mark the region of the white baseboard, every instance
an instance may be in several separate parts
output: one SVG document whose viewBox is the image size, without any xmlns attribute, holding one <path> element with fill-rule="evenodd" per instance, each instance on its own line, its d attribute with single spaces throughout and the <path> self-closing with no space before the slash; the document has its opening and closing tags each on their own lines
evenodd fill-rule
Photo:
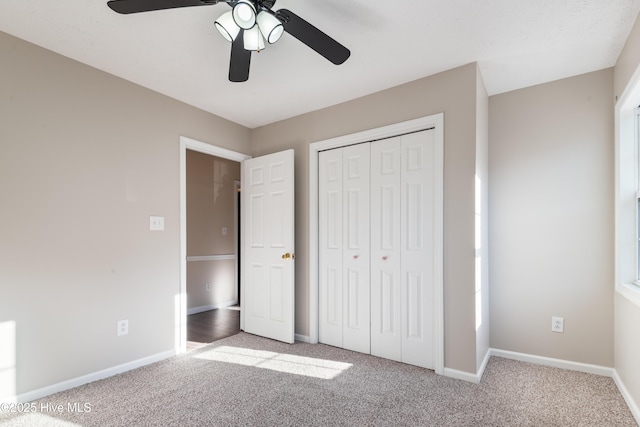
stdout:
<svg viewBox="0 0 640 427">
<path fill-rule="evenodd" d="M 294 340 L 298 342 L 311 343 L 310 337 L 308 336 L 299 334 L 295 334 L 294 338 L 296 339 Z"/>
<path fill-rule="evenodd" d="M 457 370 L 445 367 L 443 375 L 449 377 L 475 383 L 480 383 L 485 370 L 491 356 L 501 357 L 539 365 L 554 367 L 614 378 L 615 371 L 613 368 L 565 360 L 527 354 L 497 349 L 491 349 L 488 350 L 477 373 L 471 373 Z"/>
<path fill-rule="evenodd" d="M 230 301 L 209 305 L 194 307 L 187 309 L 187 315 L 190 315 L 199 313 L 216 309 L 232 306 L 238 304 L 237 300 Z"/>
<path fill-rule="evenodd" d="M 461 371 L 445 367 L 443 373 L 444 376 L 448 377 L 478 384 L 480 383 L 485 370 L 490 358 L 492 354 L 490 349 L 488 349 L 478 370 L 475 374 L 463 371 Z"/>
<path fill-rule="evenodd" d="M 504 358 L 526 362 L 539 365 L 554 367 L 570 370 L 593 374 L 602 376 L 613 377 L 614 372 L 614 368 L 577 362 L 534 355 L 496 349 L 491 349 L 490 352 L 492 356 L 502 357 Z"/>
<path fill-rule="evenodd" d="M 465 381 L 469 382 L 476 383 L 476 384 L 480 382 L 479 375 L 477 374 L 457 370 L 449 368 L 444 367 L 443 375 L 447 377 Z"/>
<path fill-rule="evenodd" d="M 490 348 L 486 350 L 486 352 L 480 367 L 479 368 L 477 374 L 478 383 L 480 382 L 483 376 L 486 369 L 488 363 L 492 354 L 492 352 Z"/>
<path fill-rule="evenodd" d="M 175 349 L 129 362 L 79 377 L 48 386 L 15 396 L 9 397 L 8 402 L 23 403 L 33 401 L 53 394 L 71 389 L 85 384 L 103 379 L 147 365 L 161 361 L 174 356 L 176 354 Z"/>
<path fill-rule="evenodd" d="M 613 375 L 613 379 L 618 389 L 622 395 L 637 423 L 640 425 L 640 409 L 635 401 L 624 384 L 617 371 L 615 369 Z"/>
</svg>

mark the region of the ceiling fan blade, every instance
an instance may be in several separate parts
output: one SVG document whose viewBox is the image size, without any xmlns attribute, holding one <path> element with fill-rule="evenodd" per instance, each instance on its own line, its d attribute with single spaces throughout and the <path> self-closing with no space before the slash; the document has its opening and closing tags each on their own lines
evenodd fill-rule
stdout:
<svg viewBox="0 0 640 427">
<path fill-rule="evenodd" d="M 113 0 L 106 3 L 114 12 L 125 14 L 160 10 L 183 7 L 195 6 L 214 5 L 220 2 L 222 0 Z"/>
<path fill-rule="evenodd" d="M 241 31 L 232 43 L 229 71 L 229 80 L 232 82 L 244 82 L 248 80 L 250 67 L 251 51 L 244 49 L 244 43 L 243 39 L 244 31 Z"/>
<path fill-rule="evenodd" d="M 350 50 L 314 26 L 292 12 L 286 9 L 281 9 L 277 11 L 276 16 L 283 22 L 283 26 L 286 32 L 290 34 L 333 63 L 339 65 L 345 62 L 350 57 Z"/>
</svg>

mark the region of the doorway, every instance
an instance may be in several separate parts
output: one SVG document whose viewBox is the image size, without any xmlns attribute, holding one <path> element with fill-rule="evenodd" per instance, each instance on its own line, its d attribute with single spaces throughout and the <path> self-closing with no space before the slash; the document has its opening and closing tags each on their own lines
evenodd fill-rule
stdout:
<svg viewBox="0 0 640 427">
<path fill-rule="evenodd" d="M 238 211 L 236 183 L 240 180 L 240 163 L 230 160 L 187 149 L 186 161 L 187 175 L 186 182 L 187 206 L 187 348 L 195 348 L 240 332 L 238 288 L 238 244 L 236 240 L 238 225 L 235 217 Z"/>
<path fill-rule="evenodd" d="M 181 268 L 180 291 L 176 296 L 175 306 L 176 326 L 176 352 L 180 353 L 206 343 L 232 335 L 240 331 L 239 280 L 239 208 L 237 195 L 240 184 L 240 163 L 250 156 L 182 137 L 180 141 L 180 191 L 180 240 Z M 195 177 L 191 176 L 194 168 L 204 168 L 196 173 Z M 231 170 L 238 172 L 236 178 Z"/>
</svg>

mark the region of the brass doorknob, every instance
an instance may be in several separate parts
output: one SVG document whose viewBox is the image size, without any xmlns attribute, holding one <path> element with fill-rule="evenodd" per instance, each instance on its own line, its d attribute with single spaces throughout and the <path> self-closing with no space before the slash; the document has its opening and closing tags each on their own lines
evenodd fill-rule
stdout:
<svg viewBox="0 0 640 427">
<path fill-rule="evenodd" d="M 286 253 L 282 255 L 282 259 L 288 260 L 289 259 L 293 258 L 292 254 L 291 254 L 287 252 L 288 253 Z"/>
</svg>

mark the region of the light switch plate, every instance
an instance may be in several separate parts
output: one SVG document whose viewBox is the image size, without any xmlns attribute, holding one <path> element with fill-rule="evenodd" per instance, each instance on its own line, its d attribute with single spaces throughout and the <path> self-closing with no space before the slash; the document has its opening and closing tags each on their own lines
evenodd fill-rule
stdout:
<svg viewBox="0 0 640 427">
<path fill-rule="evenodd" d="M 164 229 L 164 217 L 160 216 L 150 216 L 150 222 L 149 229 L 152 231 L 163 231 Z"/>
</svg>

